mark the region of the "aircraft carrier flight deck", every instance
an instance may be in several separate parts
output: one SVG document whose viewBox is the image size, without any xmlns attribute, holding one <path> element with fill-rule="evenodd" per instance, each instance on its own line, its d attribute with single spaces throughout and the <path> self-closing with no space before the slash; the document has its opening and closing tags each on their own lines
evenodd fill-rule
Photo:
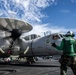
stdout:
<svg viewBox="0 0 76 75">
<path fill-rule="evenodd" d="M 43 60 L 35 61 L 37 62 L 31 65 L 23 64 L 10 64 L 12 65 L 6 64 L 0 64 L 0 75 L 60 75 L 60 65 L 58 61 L 59 60 L 53 60 L 45 59 L 47 60 Z M 67 75 L 73 75 L 72 71 L 69 67 L 68 70 Z"/>
</svg>

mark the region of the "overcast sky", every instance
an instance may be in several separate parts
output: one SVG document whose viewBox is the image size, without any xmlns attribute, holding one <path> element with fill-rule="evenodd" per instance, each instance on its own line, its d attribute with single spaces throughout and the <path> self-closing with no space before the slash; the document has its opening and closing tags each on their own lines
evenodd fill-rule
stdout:
<svg viewBox="0 0 76 75">
<path fill-rule="evenodd" d="M 33 30 L 30 33 L 36 34 L 43 35 L 43 33 L 48 31 L 49 32 L 53 33 L 58 32 L 66 32 L 70 30 L 74 31 L 76 34 L 76 0 L 0 0 L 0 17 L 4 17 L 17 18 L 25 21 L 29 23 L 33 26 Z"/>
</svg>

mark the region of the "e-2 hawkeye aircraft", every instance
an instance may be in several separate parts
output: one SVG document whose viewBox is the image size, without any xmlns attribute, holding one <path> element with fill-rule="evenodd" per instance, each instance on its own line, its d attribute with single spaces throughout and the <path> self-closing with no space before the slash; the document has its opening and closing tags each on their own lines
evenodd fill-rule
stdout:
<svg viewBox="0 0 76 75">
<path fill-rule="evenodd" d="M 26 40 L 25 38 L 26 36 L 23 37 L 22 34 L 32 30 L 32 26 L 28 23 L 27 23 L 24 21 L 23 21 L 16 19 L 4 18 L 0 18 L 0 29 L 2 33 L 1 37 L 2 36 L 0 41 L 1 43 L 0 44 L 0 58 L 4 57 L 3 58 L 11 56 L 25 57 L 29 57 L 32 56 L 30 57 L 39 56 L 45 56 L 58 55 L 63 53 L 59 51 L 55 48 L 51 46 L 51 43 L 55 42 L 57 45 L 60 45 L 61 41 L 62 40 L 64 36 L 62 34 L 58 33 L 54 33 L 43 37 L 39 37 L 32 40 Z M 5 42 L 1 42 L 1 41 L 3 41 Z"/>
</svg>

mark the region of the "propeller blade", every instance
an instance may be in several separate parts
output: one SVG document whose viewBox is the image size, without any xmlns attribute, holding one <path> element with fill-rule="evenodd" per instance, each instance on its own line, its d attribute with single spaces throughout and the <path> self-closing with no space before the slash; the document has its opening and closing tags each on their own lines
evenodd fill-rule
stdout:
<svg viewBox="0 0 76 75">
<path fill-rule="evenodd" d="M 9 30 L 1 25 L 0 26 L 0 30 L 5 31 L 7 31 L 8 33 Z"/>
<path fill-rule="evenodd" d="M 5 19 L 5 20 L 11 29 L 13 29 L 12 21 L 14 20 L 9 19 Z"/>
<path fill-rule="evenodd" d="M 17 26 L 18 21 L 16 19 L 14 22 L 14 27 L 16 30 Z"/>
<path fill-rule="evenodd" d="M 3 39 L 4 43 L 5 47 L 4 45 L 3 49 L 7 54 L 8 49 L 10 49 L 10 52 L 15 46 L 19 46 L 18 47 L 22 49 L 20 50 L 24 49 L 25 45 L 24 42 L 21 42 L 23 41 L 18 38 L 22 35 L 23 32 L 27 32 L 31 30 L 32 30 L 32 26 L 29 24 L 27 22 L 16 19 L 8 18 L 0 18 L 0 30 L 2 30 L 3 34 L 2 41 Z M 28 51 L 29 49 L 29 46 L 28 48 L 26 43 L 26 48 L 24 52 L 25 55 Z M 0 51 L 3 53 L 1 49 Z M 1 42 L 2 43 L 3 45 L 3 42 Z M 6 45 L 5 43 L 6 41 Z"/>
<path fill-rule="evenodd" d="M 10 30 L 8 31 L 12 31 L 14 29 L 21 29 L 23 31 L 27 32 L 32 30 L 32 26 L 26 22 L 22 20 L 9 18 L 0 18 L 0 24 L 4 27 L 8 29 Z M 4 30 L 4 29 L 3 28 L 3 30 Z"/>
<path fill-rule="evenodd" d="M 24 25 L 21 26 L 19 29 L 24 32 L 28 32 L 29 30 L 32 30 L 32 26 L 26 24 L 26 26 Z M 28 30 L 28 29 L 30 29 Z"/>
<path fill-rule="evenodd" d="M 4 31 L 5 37 L 10 36 L 11 36 L 11 32 L 10 31 L 8 32 L 5 31 L 5 33 Z"/>
<path fill-rule="evenodd" d="M 7 36 L 2 38 L 5 40 L 9 40 L 10 38 L 10 36 Z"/>
</svg>

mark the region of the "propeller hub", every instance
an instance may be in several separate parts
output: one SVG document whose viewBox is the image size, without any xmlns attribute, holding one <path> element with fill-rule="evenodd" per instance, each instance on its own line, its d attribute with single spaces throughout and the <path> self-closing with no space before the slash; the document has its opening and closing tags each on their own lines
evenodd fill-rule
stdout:
<svg viewBox="0 0 76 75">
<path fill-rule="evenodd" d="M 17 29 L 13 29 L 11 32 L 11 36 L 14 40 L 21 36 L 22 33 L 21 30 Z"/>
</svg>

